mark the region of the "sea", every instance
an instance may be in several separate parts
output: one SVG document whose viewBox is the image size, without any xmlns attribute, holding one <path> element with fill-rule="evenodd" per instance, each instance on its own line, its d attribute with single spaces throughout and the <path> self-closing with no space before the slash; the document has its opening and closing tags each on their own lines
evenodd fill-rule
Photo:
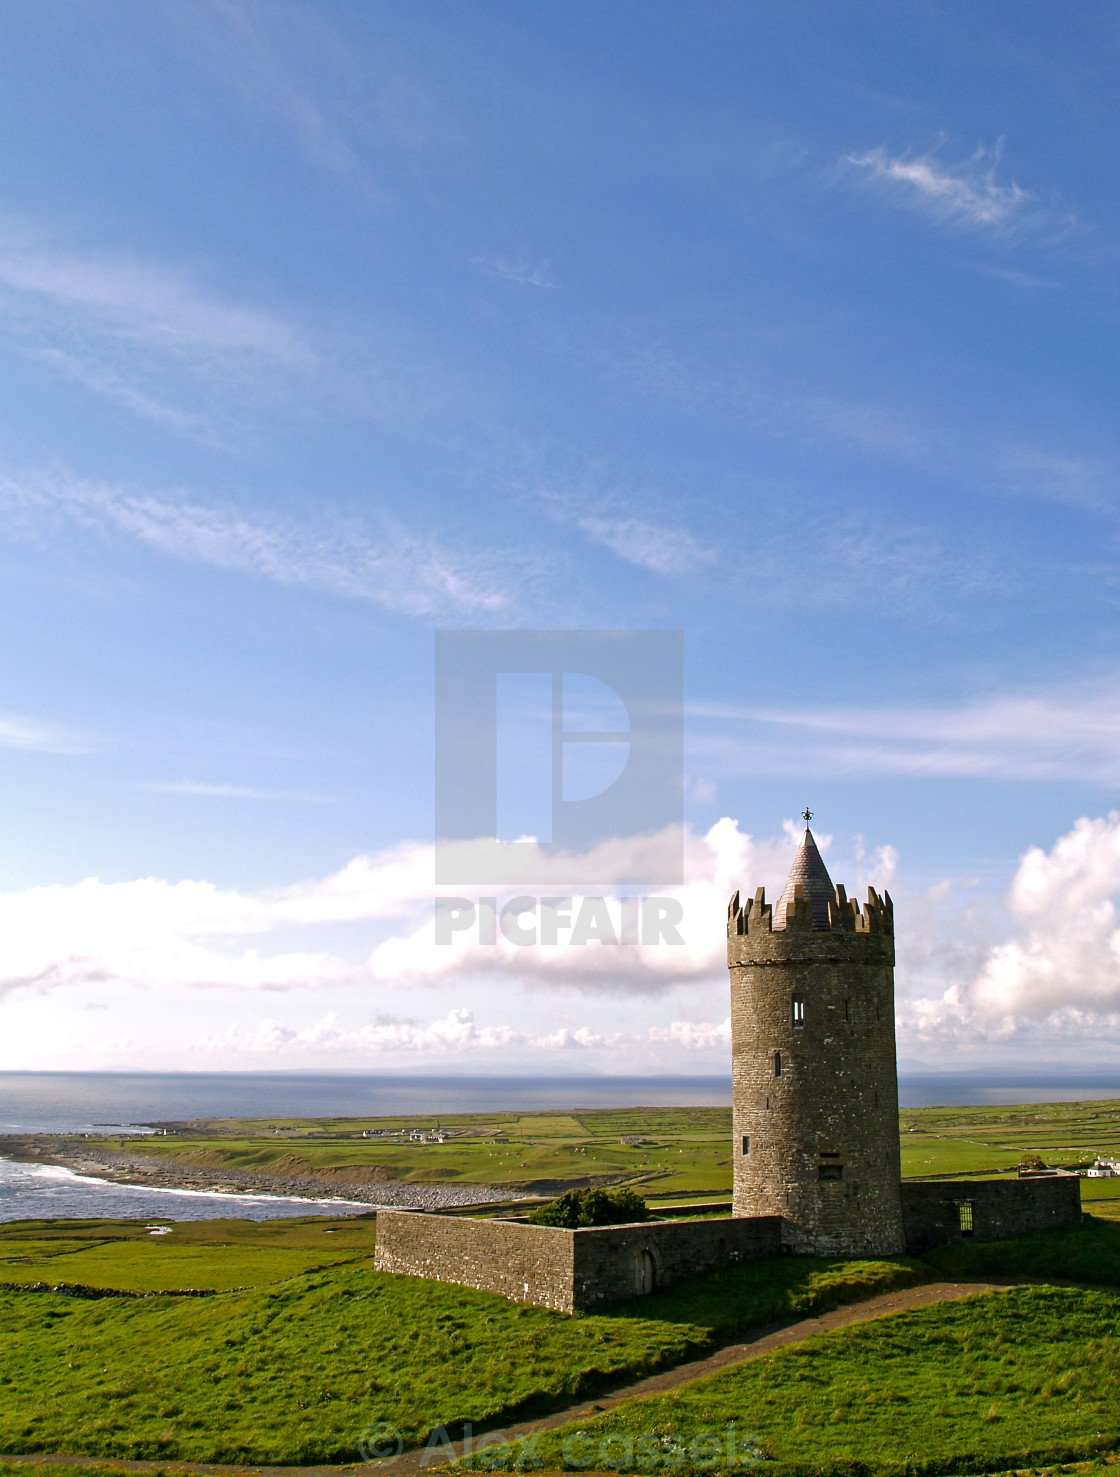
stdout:
<svg viewBox="0 0 1120 1477">
<path fill-rule="evenodd" d="M 161 1122 L 220 1117 L 418 1116 L 495 1111 L 577 1111 L 581 1109 L 730 1105 L 730 1076 L 577 1076 L 551 1077 L 281 1073 L 209 1074 L 0 1072 L 0 1134 L 118 1134 L 123 1128 L 140 1133 Z M 247 1219 L 368 1212 L 370 1206 L 344 1200 L 215 1193 L 128 1186 L 79 1175 L 61 1167 L 21 1164 L 0 1158 L 0 1221 L 43 1218 Z M 903 1107 L 982 1105 L 1120 1098 L 1120 1070 L 1090 1073 L 900 1073 L 900 1102 Z"/>
</svg>

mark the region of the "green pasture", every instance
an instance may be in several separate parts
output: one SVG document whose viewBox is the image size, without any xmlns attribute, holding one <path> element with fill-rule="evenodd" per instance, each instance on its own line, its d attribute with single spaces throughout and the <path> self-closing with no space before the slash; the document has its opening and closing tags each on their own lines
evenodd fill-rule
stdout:
<svg viewBox="0 0 1120 1477">
<path fill-rule="evenodd" d="M 573 1114 L 511 1114 L 331 1120 L 215 1120 L 173 1128 L 167 1135 L 106 1141 L 108 1147 L 202 1169 L 232 1169 L 291 1177 L 324 1176 L 337 1181 L 478 1184 L 517 1188 L 588 1180 L 632 1183 L 660 1194 L 728 1194 L 731 1182 L 730 1109 L 671 1109 L 599 1110 Z M 449 1136 L 445 1143 L 414 1143 L 406 1137 L 412 1130 L 433 1133 L 438 1126 Z M 639 1136 L 647 1141 L 639 1145 L 623 1144 L 622 1138 Z M 380 1137 L 362 1138 L 362 1132 L 380 1131 Z"/>
<path fill-rule="evenodd" d="M 358 1119 L 216 1120 L 172 1127 L 166 1136 L 110 1142 L 110 1146 L 197 1168 L 246 1170 L 292 1177 L 319 1177 L 334 1181 L 475 1184 L 532 1190 L 590 1181 L 633 1184 L 653 1199 L 729 1195 L 731 1187 L 731 1114 L 726 1108 L 643 1108 L 565 1113 L 465 1115 Z M 1050 1164 L 1085 1166 L 1098 1154 L 1120 1155 L 1120 1105 L 1120 1101 L 982 1107 L 906 1109 L 899 1115 L 904 1176 L 989 1175 L 1013 1171 L 1024 1153 L 1039 1153 Z M 449 1136 L 446 1143 L 412 1143 L 406 1137 L 413 1129 L 431 1133 L 438 1127 Z M 642 1137 L 641 1145 L 622 1144 L 623 1137 Z M 362 1138 L 362 1132 L 384 1131 L 379 1138 Z"/>
<path fill-rule="evenodd" d="M 1027 1281 L 1037 1285 L 844 1330 L 664 1396 L 654 1411 L 633 1401 L 584 1424 L 615 1462 L 654 1419 L 657 1462 L 688 1473 L 692 1438 L 729 1420 L 763 1452 L 775 1477 L 852 1477 L 1033 1468 L 1078 1459 L 1120 1438 L 1120 1367 L 1111 1351 L 1120 1312 L 1120 1181 L 1082 1180 L 1085 1225 L 989 1245 L 960 1244 L 915 1261 L 831 1262 L 789 1257 L 725 1268 L 598 1314 L 567 1317 L 462 1288 L 373 1271 L 374 1218 L 176 1222 L 165 1235 L 138 1221 L 20 1222 L 0 1230 L 0 1308 L 0 1450 L 10 1454 L 81 1453 L 96 1459 L 294 1464 L 356 1461 L 363 1428 L 387 1420 L 414 1446 L 437 1425 L 481 1431 L 560 1408 L 704 1353 L 752 1329 L 932 1278 Z M 154 1139 L 123 1141 L 126 1150 L 198 1164 L 291 1173 L 522 1186 L 596 1180 L 631 1183 L 655 1201 L 730 1193 L 730 1113 L 723 1109 L 635 1109 L 627 1111 L 443 1116 L 444 1145 L 361 1138 L 368 1128 L 435 1129 L 435 1118 L 195 1123 Z M 1085 1164 L 1098 1154 L 1120 1154 L 1120 1102 L 906 1110 L 901 1115 L 904 1174 L 1006 1174 L 1030 1151 L 1052 1164 Z M 157 1296 L 85 1298 L 31 1290 L 41 1283 Z M 211 1290 L 205 1299 L 174 1296 L 188 1289 Z"/>
<path fill-rule="evenodd" d="M 232 1220 L 181 1222 L 156 1221 L 24 1222 L 0 1226 L 0 1283 L 70 1285 L 135 1292 L 199 1289 L 226 1290 L 266 1285 L 316 1269 L 373 1255 L 375 1221 L 372 1215 L 364 1218 L 251 1222 Z M 147 1228 L 156 1225 L 171 1228 L 162 1234 Z"/>
<path fill-rule="evenodd" d="M 598 1470 L 746 1471 L 759 1462 L 775 1477 L 806 1477 L 812 1473 L 902 1474 L 980 1472 L 1066 1461 L 1120 1445 L 1120 1347 L 1115 1338 L 1120 1302 L 1118 1294 L 1074 1288 L 1028 1287 L 939 1304 L 830 1333 L 652 1398 L 627 1402 L 607 1413 L 549 1432 L 536 1449 L 547 1470 L 565 1466 L 565 1454 Z M 496 1447 L 477 1463 L 492 1470 L 502 1459 Z"/>
<path fill-rule="evenodd" d="M 307 1464 L 357 1460 L 360 1432 L 375 1421 L 389 1421 L 413 1445 L 438 1424 L 487 1426 L 556 1408 L 612 1385 L 694 1357 L 745 1330 L 922 1280 L 923 1272 L 905 1258 L 865 1263 L 783 1258 L 725 1269 L 595 1316 L 567 1317 L 455 1286 L 374 1272 L 370 1261 L 352 1262 L 257 1288 L 205 1298 L 85 1299 L 31 1291 L 0 1291 L 0 1450 L 10 1453 L 70 1452 L 106 1458 Z M 144 1244 L 122 1240 L 123 1282 Z M 179 1281 L 179 1267 L 169 1260 L 167 1283 Z"/>
<path fill-rule="evenodd" d="M 971 1107 L 936 1107 L 901 1110 L 900 1119 L 904 1174 L 955 1173 L 986 1169 L 996 1170 L 1015 1164 L 1024 1152 L 1039 1153 L 1047 1163 L 1058 1165 L 1087 1165 L 1098 1155 L 1120 1158 L 1120 1100 Z"/>
</svg>

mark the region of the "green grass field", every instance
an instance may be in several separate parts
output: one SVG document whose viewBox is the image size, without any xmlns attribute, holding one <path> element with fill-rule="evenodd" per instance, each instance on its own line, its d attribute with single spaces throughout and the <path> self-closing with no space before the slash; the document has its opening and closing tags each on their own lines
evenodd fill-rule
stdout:
<svg viewBox="0 0 1120 1477">
<path fill-rule="evenodd" d="M 359 1218 L 253 1222 L 230 1220 L 179 1222 L 92 1221 L 88 1222 L 25 1222 L 0 1226 L 0 1284 L 77 1284 L 95 1288 L 140 1292 L 196 1289 L 225 1290 L 260 1286 L 324 1267 L 373 1255 L 374 1216 Z M 161 1234 L 147 1228 L 156 1224 L 172 1228 Z"/>
<path fill-rule="evenodd" d="M 726 1196 L 731 1189 L 730 1108 L 653 1108 L 542 1114 L 450 1115 L 437 1120 L 448 1141 L 417 1143 L 407 1137 L 412 1131 L 435 1132 L 436 1118 L 319 1119 L 261 1121 L 229 1119 L 176 1127 L 165 1136 L 111 1142 L 109 1146 L 203 1169 L 228 1168 L 297 1177 L 320 1176 L 331 1182 L 384 1180 L 529 1188 L 590 1180 L 632 1183 L 653 1199 Z M 1038 1152 L 1051 1164 L 1086 1165 L 1098 1154 L 1120 1155 L 1120 1101 L 984 1107 L 906 1109 L 900 1115 L 903 1175 L 988 1175 L 1014 1170 L 1024 1152 Z M 1120 1192 L 1120 1182 L 1086 1182 L 1086 1194 L 1110 1204 Z M 622 1144 L 622 1138 L 642 1137 L 641 1144 Z"/>
<path fill-rule="evenodd" d="M 31 1291 L 0 1292 L 0 1450 L 10 1453 L 55 1451 L 162 1460 L 280 1463 L 357 1461 L 359 1433 L 373 1421 L 388 1421 L 414 1444 L 439 1423 L 486 1425 L 557 1407 L 621 1381 L 696 1356 L 748 1328 L 919 1281 L 923 1274 L 908 1261 L 852 1262 L 779 1259 L 726 1269 L 594 1316 L 566 1317 L 450 1285 L 376 1273 L 369 1261 L 354 1262 L 251 1289 L 205 1298 L 84 1299 Z M 136 1259 L 148 1247 L 126 1240 L 119 1243 L 123 1283 L 134 1280 Z"/>
<path fill-rule="evenodd" d="M 1120 1100 L 1109 1101 L 1014 1105 L 994 1107 L 938 1107 L 902 1110 L 900 1117 L 903 1175 L 955 1174 L 991 1171 L 1014 1167 L 1024 1152 L 1038 1152 L 1049 1165 L 1087 1165 L 1098 1155 L 1120 1158 Z"/>
<path fill-rule="evenodd" d="M 1039 1468 L 1120 1440 L 1118 1366 L 1111 1350 L 1120 1313 L 1120 1181 L 1082 1181 L 1086 1225 L 1003 1243 L 944 1248 L 921 1261 L 828 1262 L 793 1257 L 727 1268 L 595 1315 L 566 1317 L 457 1287 L 373 1271 L 374 1218 L 178 1222 L 164 1235 L 134 1220 L 0 1224 L 0 1317 L 0 1451 L 80 1453 L 93 1457 L 273 1464 L 356 1461 L 361 1430 L 386 1420 L 415 1445 L 437 1424 L 483 1430 L 555 1409 L 703 1353 L 754 1328 L 927 1279 L 1023 1279 L 1049 1285 L 909 1314 L 840 1332 L 666 1396 L 656 1410 L 630 1403 L 585 1424 L 616 1465 L 630 1437 L 654 1431 L 657 1449 L 635 1446 L 633 1470 L 704 1468 L 687 1453 L 693 1439 L 730 1420 L 763 1451 L 774 1477 L 873 1477 L 880 1474 Z M 519 1184 L 599 1176 L 628 1181 L 665 1200 L 728 1194 L 730 1116 L 722 1109 L 675 1109 L 443 1119 L 454 1136 L 445 1144 L 413 1144 L 400 1131 L 424 1127 L 417 1120 L 203 1125 L 126 1148 L 268 1170 L 299 1164 L 337 1173 L 356 1163 L 403 1178 Z M 1088 1103 L 992 1109 L 930 1109 L 902 1114 L 904 1167 L 918 1174 L 994 1174 L 1014 1167 L 1023 1152 L 1039 1152 L 1050 1163 L 1078 1163 L 1118 1149 L 1120 1103 Z M 154 1296 L 79 1297 L 34 1290 L 35 1284 Z M 389 1128 L 401 1143 L 360 1137 L 371 1126 Z M 740 1449 L 728 1472 L 752 1459 Z"/>
<path fill-rule="evenodd" d="M 536 1449 L 547 1470 L 583 1465 L 627 1471 L 746 1471 L 761 1458 L 764 1472 L 779 1477 L 816 1473 L 902 1474 L 979 1472 L 1065 1461 L 1120 1444 L 1120 1348 L 1115 1337 L 1120 1301 L 1115 1293 L 1033 1286 L 932 1306 L 816 1337 L 778 1353 L 698 1381 L 667 1395 L 625 1403 L 609 1413 L 547 1433 Z M 496 1446 L 476 1466 L 493 1470 L 502 1459 Z"/>
</svg>

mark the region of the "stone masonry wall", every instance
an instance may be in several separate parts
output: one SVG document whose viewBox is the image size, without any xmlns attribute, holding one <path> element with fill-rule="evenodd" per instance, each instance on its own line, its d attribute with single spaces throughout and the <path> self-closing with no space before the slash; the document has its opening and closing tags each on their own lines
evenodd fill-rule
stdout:
<svg viewBox="0 0 1120 1477">
<path fill-rule="evenodd" d="M 904 1181 L 901 1188 L 907 1251 L 916 1256 L 936 1246 L 969 1240 L 990 1241 L 1058 1227 L 1081 1225 L 1080 1178 L 1072 1175 L 1008 1180 Z M 962 1228 L 961 1205 L 971 1207 L 972 1234 L 967 1236 Z"/>
<path fill-rule="evenodd" d="M 569 1230 L 507 1221 L 392 1211 L 378 1211 L 375 1264 L 378 1270 L 456 1283 L 558 1311 L 568 1312 L 631 1298 L 720 1264 L 779 1254 L 782 1230 L 777 1216 L 748 1219 L 716 1218 Z"/>
<path fill-rule="evenodd" d="M 550 1228 L 487 1219 L 437 1215 L 415 1212 L 378 1210 L 376 1224 L 375 1269 L 463 1285 L 558 1311 L 573 1311 L 572 1293 L 574 1281 L 572 1233 Z"/>
<path fill-rule="evenodd" d="M 720 1265 L 777 1255 L 781 1253 L 781 1225 L 779 1217 L 721 1218 L 690 1221 L 656 1222 L 613 1227 L 587 1228 L 572 1232 L 575 1256 L 574 1307 L 587 1308 L 601 1303 L 625 1300 Z"/>
</svg>

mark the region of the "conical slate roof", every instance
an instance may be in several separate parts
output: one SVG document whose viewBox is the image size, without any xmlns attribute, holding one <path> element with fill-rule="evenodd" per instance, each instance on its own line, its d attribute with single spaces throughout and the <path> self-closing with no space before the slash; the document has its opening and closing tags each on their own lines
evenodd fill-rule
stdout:
<svg viewBox="0 0 1120 1477">
<path fill-rule="evenodd" d="M 811 905 L 814 928 L 828 928 L 830 922 L 829 903 L 835 899 L 835 890 L 810 830 L 806 827 L 803 841 L 792 866 L 783 891 L 773 910 L 773 929 L 786 928 L 786 909 L 793 904 L 795 887 L 799 885 L 804 888 L 804 895 Z"/>
</svg>

